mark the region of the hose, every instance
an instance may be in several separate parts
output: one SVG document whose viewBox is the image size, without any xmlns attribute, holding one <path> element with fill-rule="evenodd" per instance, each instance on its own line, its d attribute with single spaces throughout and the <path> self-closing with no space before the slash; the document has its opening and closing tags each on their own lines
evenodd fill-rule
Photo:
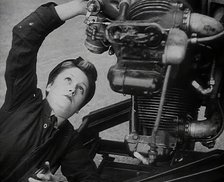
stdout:
<svg viewBox="0 0 224 182">
<path fill-rule="evenodd" d="M 197 38 L 192 38 L 188 40 L 188 43 L 194 44 L 201 43 L 209 43 L 218 39 L 220 39 L 224 38 L 224 30 L 219 33 L 215 35 L 207 37 Z"/>
</svg>

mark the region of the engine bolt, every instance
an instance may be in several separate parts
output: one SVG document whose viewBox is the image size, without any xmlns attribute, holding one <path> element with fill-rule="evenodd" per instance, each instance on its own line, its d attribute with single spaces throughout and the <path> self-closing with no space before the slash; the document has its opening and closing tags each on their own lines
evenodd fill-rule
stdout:
<svg viewBox="0 0 224 182">
<path fill-rule="evenodd" d="M 132 138 L 135 140 L 139 139 L 138 138 L 138 135 L 137 134 L 133 134 Z"/>
</svg>

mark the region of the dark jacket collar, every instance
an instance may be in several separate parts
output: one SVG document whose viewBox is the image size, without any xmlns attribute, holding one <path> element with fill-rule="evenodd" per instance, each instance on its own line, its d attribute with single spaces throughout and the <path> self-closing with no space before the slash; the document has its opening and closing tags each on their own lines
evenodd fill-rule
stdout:
<svg viewBox="0 0 224 182">
<path fill-rule="evenodd" d="M 42 116 L 45 121 L 47 121 L 51 122 L 50 118 L 52 114 L 52 110 L 49 104 L 49 103 L 46 98 L 43 100 L 43 107 Z M 66 119 L 58 128 L 58 129 L 67 128 L 65 127 L 72 128 L 73 128 L 72 124 L 69 122 L 70 121 Z"/>
</svg>

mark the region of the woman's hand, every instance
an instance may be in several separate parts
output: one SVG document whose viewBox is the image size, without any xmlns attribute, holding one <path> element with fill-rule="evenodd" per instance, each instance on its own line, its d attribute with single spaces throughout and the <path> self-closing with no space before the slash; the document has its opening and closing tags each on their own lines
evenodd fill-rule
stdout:
<svg viewBox="0 0 224 182">
<path fill-rule="evenodd" d="M 63 4 L 61 4 L 55 7 L 55 9 L 57 13 L 61 20 L 65 21 L 79 15 L 85 15 L 87 12 L 86 7 L 87 9 L 87 2 L 89 1 L 83 0 L 74 0 Z"/>
<path fill-rule="evenodd" d="M 36 174 L 37 179 L 31 178 L 33 177 L 28 178 L 28 181 L 31 182 L 47 182 L 45 181 L 50 182 L 59 182 L 58 178 L 54 175 L 52 174 L 50 170 L 50 166 L 49 162 L 45 162 L 43 169 L 41 168 Z"/>
</svg>

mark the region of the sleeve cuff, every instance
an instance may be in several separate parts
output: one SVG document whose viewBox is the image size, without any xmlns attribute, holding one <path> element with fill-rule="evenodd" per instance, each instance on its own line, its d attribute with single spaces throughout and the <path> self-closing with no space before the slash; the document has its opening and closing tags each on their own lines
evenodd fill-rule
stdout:
<svg viewBox="0 0 224 182">
<path fill-rule="evenodd" d="M 42 5 L 35 11 L 39 17 L 42 21 L 43 25 L 44 24 L 47 35 L 49 33 L 60 26 L 66 22 L 64 21 L 62 21 L 58 15 L 55 9 L 55 6 L 57 6 L 57 4 L 53 2 L 50 2 Z"/>
</svg>

